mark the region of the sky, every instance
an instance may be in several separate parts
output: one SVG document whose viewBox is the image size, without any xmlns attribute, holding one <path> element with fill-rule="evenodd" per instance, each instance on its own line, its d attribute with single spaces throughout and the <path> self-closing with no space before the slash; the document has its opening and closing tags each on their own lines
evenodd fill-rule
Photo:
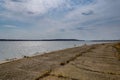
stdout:
<svg viewBox="0 0 120 80">
<path fill-rule="evenodd" d="M 58 39 L 72 39 L 91 40 L 109 40 L 107 39 L 113 40 L 120 39 L 120 0 L 0 0 L 0 39 Z"/>
</svg>

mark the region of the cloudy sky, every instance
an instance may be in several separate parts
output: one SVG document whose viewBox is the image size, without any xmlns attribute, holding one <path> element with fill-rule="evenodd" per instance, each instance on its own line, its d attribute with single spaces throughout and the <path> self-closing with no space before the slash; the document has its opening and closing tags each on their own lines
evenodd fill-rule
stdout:
<svg viewBox="0 0 120 80">
<path fill-rule="evenodd" d="M 69 39 L 67 38 L 82 39 L 88 40 L 97 39 L 120 39 L 120 0 L 0 0 L 0 38 L 8 39 L 50 39 L 59 38 L 63 39 L 64 38 Z"/>
</svg>

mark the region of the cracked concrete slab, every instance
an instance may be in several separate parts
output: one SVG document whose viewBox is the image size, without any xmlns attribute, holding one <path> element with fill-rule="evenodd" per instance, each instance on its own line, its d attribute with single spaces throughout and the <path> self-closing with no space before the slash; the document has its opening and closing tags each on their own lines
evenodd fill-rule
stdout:
<svg viewBox="0 0 120 80">
<path fill-rule="evenodd" d="M 51 75 L 61 76 L 65 77 L 72 78 L 79 80 L 119 80 L 120 79 L 120 75 L 116 75 L 106 74 L 94 71 L 82 68 L 77 67 L 73 65 L 69 65 L 71 64 L 67 65 L 56 70 L 51 73 Z"/>
</svg>

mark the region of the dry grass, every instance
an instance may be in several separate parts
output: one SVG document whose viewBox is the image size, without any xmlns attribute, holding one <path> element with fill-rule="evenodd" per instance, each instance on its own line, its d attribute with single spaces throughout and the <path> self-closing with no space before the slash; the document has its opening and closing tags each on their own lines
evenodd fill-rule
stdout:
<svg viewBox="0 0 120 80">
<path fill-rule="evenodd" d="M 120 43 L 116 43 L 118 44 L 115 44 L 114 48 L 115 47 L 117 51 L 116 57 L 118 58 L 119 61 L 120 59 Z"/>
<path fill-rule="evenodd" d="M 120 43 L 116 43 L 118 44 L 115 44 L 115 47 L 119 53 L 120 55 Z"/>
</svg>

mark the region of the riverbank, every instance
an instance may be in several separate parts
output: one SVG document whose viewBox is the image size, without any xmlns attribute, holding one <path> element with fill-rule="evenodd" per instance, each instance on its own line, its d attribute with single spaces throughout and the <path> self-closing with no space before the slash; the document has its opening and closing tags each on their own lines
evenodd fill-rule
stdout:
<svg viewBox="0 0 120 80">
<path fill-rule="evenodd" d="M 31 57 L 26 57 L 22 59 L 17 60 L 1 64 L 0 65 L 0 80 L 119 80 L 120 78 L 120 61 L 118 55 L 119 57 L 119 48 L 120 44 L 114 43 L 107 43 L 105 44 L 100 44 L 86 45 L 79 47 L 71 48 L 63 50 L 57 51 L 52 52 L 41 55 L 39 55 Z"/>
</svg>

